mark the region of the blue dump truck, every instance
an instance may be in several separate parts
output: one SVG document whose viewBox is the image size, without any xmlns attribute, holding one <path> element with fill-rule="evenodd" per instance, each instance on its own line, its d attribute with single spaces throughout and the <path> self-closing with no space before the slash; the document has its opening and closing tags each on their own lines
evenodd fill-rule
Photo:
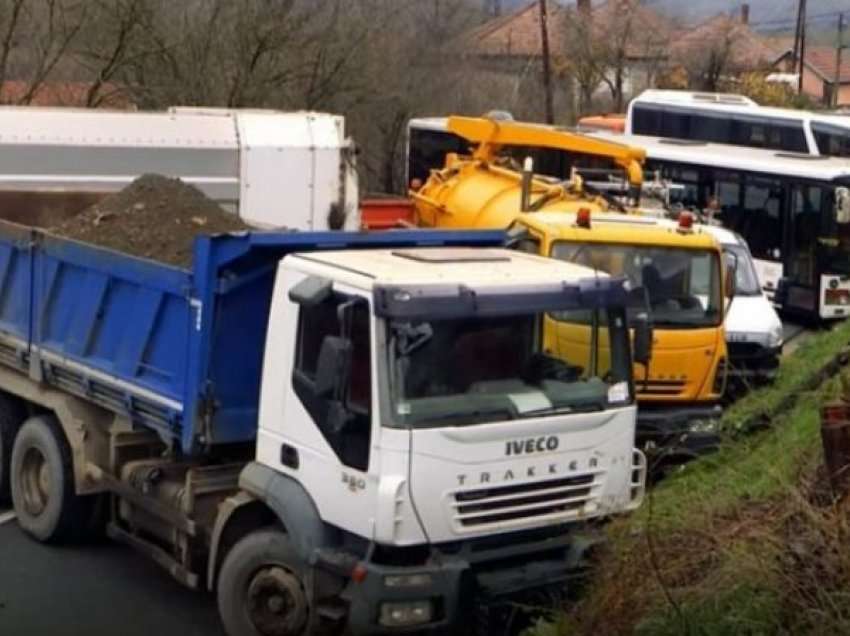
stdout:
<svg viewBox="0 0 850 636">
<path fill-rule="evenodd" d="M 575 266 L 499 248 L 505 237 L 496 232 L 248 233 L 195 238 L 192 266 L 185 269 L 78 242 L 30 227 L 0 221 L 0 496 L 10 496 L 21 528 L 39 542 L 68 542 L 97 527 L 150 557 L 186 586 L 216 593 L 223 624 L 230 636 L 273 636 L 342 631 L 365 634 L 418 630 L 445 633 L 470 610 L 546 585 L 562 585 L 578 553 L 580 521 L 633 509 L 642 499 L 645 464 L 634 444 L 635 405 L 624 283 Z M 573 325 L 583 359 L 569 364 L 541 351 L 541 324 L 555 319 Z M 635 359 L 647 356 L 648 333 L 635 333 Z"/>
</svg>

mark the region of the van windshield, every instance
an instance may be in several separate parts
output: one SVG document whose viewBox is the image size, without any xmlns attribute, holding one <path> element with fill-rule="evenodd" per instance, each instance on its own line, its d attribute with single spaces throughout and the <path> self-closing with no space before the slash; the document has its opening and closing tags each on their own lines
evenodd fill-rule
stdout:
<svg viewBox="0 0 850 636">
<path fill-rule="evenodd" d="M 396 425 L 423 427 L 463 426 L 567 412 L 597 411 L 631 402 L 628 338 L 623 310 L 591 310 L 557 311 L 557 319 L 543 313 L 497 317 L 471 317 L 426 321 L 389 321 L 390 388 L 393 416 Z M 547 330 L 547 346 L 555 333 L 552 322 L 556 319 L 559 342 L 557 349 L 543 346 L 543 331 Z"/>
<path fill-rule="evenodd" d="M 688 249 L 653 246 L 585 242 L 587 243 L 558 241 L 552 246 L 551 257 L 587 266 L 617 276 L 625 277 L 631 282 L 636 307 L 649 305 L 654 325 L 659 327 L 690 328 L 697 326 L 714 326 L 720 324 L 722 317 L 722 304 L 719 259 L 714 251 L 703 249 Z"/>
<path fill-rule="evenodd" d="M 762 294 L 762 292 L 750 253 L 746 248 L 740 245 L 723 245 L 723 251 L 727 256 L 728 264 L 734 265 L 736 274 L 735 296 L 757 296 Z M 729 254 L 735 258 L 728 258 Z"/>
</svg>

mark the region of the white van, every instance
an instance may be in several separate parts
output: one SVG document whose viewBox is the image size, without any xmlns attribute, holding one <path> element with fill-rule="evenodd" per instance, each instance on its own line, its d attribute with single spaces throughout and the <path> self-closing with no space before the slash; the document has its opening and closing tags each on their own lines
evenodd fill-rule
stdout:
<svg viewBox="0 0 850 636">
<path fill-rule="evenodd" d="M 784 341 L 782 322 L 772 304 L 763 293 L 748 246 L 741 236 L 726 228 L 710 225 L 701 225 L 702 229 L 711 233 L 721 245 L 725 254 L 736 261 L 736 284 L 734 297 L 725 320 L 725 327 L 729 361 L 729 378 L 740 382 L 755 383 L 771 380 L 777 371 Z"/>
</svg>

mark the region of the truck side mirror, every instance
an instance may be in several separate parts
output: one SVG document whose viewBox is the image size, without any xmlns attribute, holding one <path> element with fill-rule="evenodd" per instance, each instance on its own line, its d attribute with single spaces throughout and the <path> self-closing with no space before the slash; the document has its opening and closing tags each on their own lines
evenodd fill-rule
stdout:
<svg viewBox="0 0 850 636">
<path fill-rule="evenodd" d="M 653 328 L 650 322 L 648 314 L 644 313 L 640 313 L 632 319 L 632 326 L 634 330 L 633 347 L 633 361 L 646 367 L 649 363 L 652 356 Z"/>
<path fill-rule="evenodd" d="M 840 224 L 846 224 L 850 223 L 850 190 L 846 187 L 838 187 L 835 191 L 835 201 L 834 214 L 836 222 Z"/>
<path fill-rule="evenodd" d="M 724 254 L 725 265 L 724 288 L 724 295 L 730 302 L 735 296 L 737 284 L 737 277 L 738 259 L 737 255 L 726 251 Z"/>
<path fill-rule="evenodd" d="M 727 265 L 726 271 L 725 288 L 725 294 L 728 299 L 732 299 L 735 295 L 736 291 L 736 276 L 737 268 L 733 265 Z"/>
<path fill-rule="evenodd" d="M 314 388 L 316 397 L 325 399 L 338 397 L 347 380 L 351 365 L 352 347 L 350 340 L 337 336 L 326 336 L 322 341 L 317 364 L 316 378 Z"/>
</svg>

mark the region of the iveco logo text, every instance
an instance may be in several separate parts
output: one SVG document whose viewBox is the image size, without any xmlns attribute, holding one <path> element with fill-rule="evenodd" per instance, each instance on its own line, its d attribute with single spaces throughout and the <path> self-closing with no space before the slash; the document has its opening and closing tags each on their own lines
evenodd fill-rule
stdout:
<svg viewBox="0 0 850 636">
<path fill-rule="evenodd" d="M 496 472 L 481 472 L 473 475 L 461 474 L 456 475 L 459 486 L 468 486 L 475 482 L 470 483 L 470 476 L 474 481 L 477 477 L 478 484 L 489 484 L 501 482 L 508 482 L 518 479 L 530 479 L 574 473 L 580 470 L 593 470 L 599 466 L 599 461 L 596 457 L 591 457 L 583 466 L 576 459 L 568 462 L 557 462 L 539 466 L 528 466 L 524 468 L 513 468 Z"/>
<path fill-rule="evenodd" d="M 524 440 L 514 440 L 506 442 L 506 455 L 516 455 L 529 454 L 537 452 L 554 451 L 559 447 L 559 439 L 555 436 L 532 438 Z"/>
</svg>

